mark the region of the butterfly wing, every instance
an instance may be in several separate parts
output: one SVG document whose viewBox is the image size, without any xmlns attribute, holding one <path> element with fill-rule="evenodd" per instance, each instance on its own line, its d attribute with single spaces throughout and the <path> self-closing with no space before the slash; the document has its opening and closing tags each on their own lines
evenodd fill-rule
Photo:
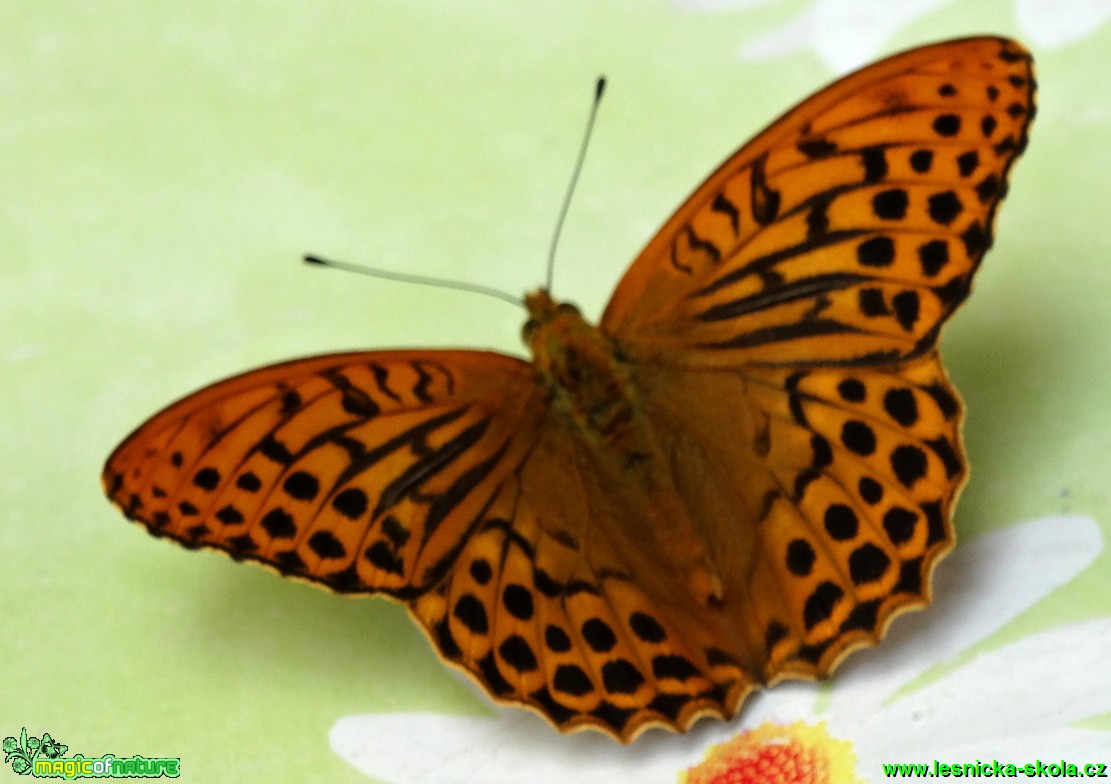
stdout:
<svg viewBox="0 0 1111 784">
<path fill-rule="evenodd" d="M 845 77 L 792 109 L 734 154 L 680 208 L 634 262 L 619 285 L 602 319 L 602 328 L 642 356 L 667 355 L 667 362 L 720 366 L 884 363 L 927 353 L 935 342 L 939 326 L 967 295 L 972 274 L 991 241 L 993 215 L 1006 189 L 1008 169 L 1026 145 L 1028 124 L 1034 113 L 1031 58 L 1017 43 L 997 38 L 973 38 L 926 46 L 889 58 Z"/>
<path fill-rule="evenodd" d="M 671 461 L 674 487 L 695 518 L 725 584 L 725 605 L 742 654 L 761 663 L 755 674 L 762 681 L 826 675 L 850 649 L 877 641 L 898 610 L 928 602 L 930 569 L 953 544 L 952 508 L 967 471 L 959 436 L 962 408 L 935 351 L 938 330 L 967 294 L 972 276 L 991 241 L 993 217 L 1006 190 L 1007 172 L 1024 147 L 1034 109 L 1031 58 L 1018 44 L 1003 39 L 975 38 L 932 45 L 894 56 L 844 78 L 793 108 L 730 158 L 691 196 L 638 257 L 617 288 L 600 325 L 628 360 L 639 397 Z M 717 608 L 707 604 L 689 609 L 711 625 L 721 617 Z"/>
<path fill-rule="evenodd" d="M 643 497 L 620 487 L 620 479 L 552 413 L 529 364 L 503 355 L 465 351 L 397 351 L 329 355 L 283 363 L 220 381 L 173 404 L 136 430 L 109 457 L 102 476 L 108 496 L 129 518 L 187 547 L 212 548 L 343 593 L 381 593 L 406 603 L 445 659 L 477 679 L 495 699 L 531 707 L 565 730 L 594 725 L 626 739 L 649 723 L 681 727 L 703 712 L 722 714 L 721 704 L 753 685 L 721 649 L 722 629 L 689 624 L 682 606 L 662 607 L 646 593 L 658 571 L 638 565 L 631 542 L 620 538 L 630 513 L 645 513 Z"/>
<path fill-rule="evenodd" d="M 245 373 L 209 386 L 168 407 L 136 430 L 109 457 L 102 476 L 106 492 L 128 517 L 144 524 L 152 534 L 192 547 L 213 548 L 346 593 L 383 592 L 402 599 L 420 594 L 438 583 L 496 495 L 499 484 L 520 463 L 545 412 L 528 363 L 498 354 L 466 351 L 401 351 L 337 354 L 293 361 Z"/>
<path fill-rule="evenodd" d="M 438 588 L 413 601 L 414 610 L 447 658 L 476 676 L 493 697 L 528 705 L 564 731 L 593 727 L 627 742 L 653 724 L 682 731 L 700 715 L 726 716 L 756 684 L 737 658 L 731 630 L 719 619 L 692 614 L 688 597 L 666 553 L 642 547 L 656 513 L 649 498 L 622 470 L 555 416 L 540 431 L 537 443 L 515 474 L 503 483 L 481 528 L 467 542 L 456 565 Z"/>
<path fill-rule="evenodd" d="M 639 374 L 647 402 L 645 411 L 668 453 L 684 456 L 672 466 L 675 489 L 699 522 L 725 587 L 723 605 L 690 606 L 688 614 L 735 630 L 734 657 L 757 664 L 748 671 L 759 681 L 769 683 L 787 677 L 814 678 L 827 675 L 850 649 L 876 643 L 897 612 L 929 601 L 932 565 L 954 544 L 950 514 L 967 472 L 959 440 L 961 408 L 935 352 L 896 366 L 861 369 L 818 367 L 801 370 L 765 369 L 761 372 L 681 369 L 659 366 Z"/>
</svg>

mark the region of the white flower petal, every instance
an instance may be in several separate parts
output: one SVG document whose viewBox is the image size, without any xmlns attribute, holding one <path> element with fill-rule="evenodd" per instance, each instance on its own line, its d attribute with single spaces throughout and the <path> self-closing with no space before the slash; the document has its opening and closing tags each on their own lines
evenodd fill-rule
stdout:
<svg viewBox="0 0 1111 784">
<path fill-rule="evenodd" d="M 763 723 L 787 724 L 802 719 L 809 719 L 815 715 L 816 706 L 829 688 L 829 683 L 819 684 L 798 680 L 783 682 L 771 688 L 757 693 L 750 697 L 739 718 L 732 722 L 731 734 L 746 728 L 758 726 Z"/>
<path fill-rule="evenodd" d="M 1041 738 L 1041 746 L 1056 755 L 1090 753 L 1093 741 L 1107 741 L 1103 734 L 1063 729 L 1066 724 L 1106 711 L 1111 687 L 1111 671 L 1102 660 L 1111 640 L 1111 619 L 1101 619 L 1045 632 L 983 655 L 945 677 L 885 706 L 895 689 L 933 663 L 968 647 L 1068 580 L 1092 561 L 1102 547 L 1099 529 L 1090 518 L 1074 516 L 1042 519 L 985 536 L 960 548 L 937 570 L 935 606 L 898 622 L 908 630 L 884 642 L 878 650 L 897 649 L 864 663 L 850 664 L 832 687 L 789 682 L 754 696 L 740 718 L 728 723 L 704 720 L 683 737 L 652 730 L 628 748 L 592 732 L 560 737 L 545 721 L 526 711 L 498 707 L 493 718 L 415 714 L 382 714 L 341 718 L 328 735 L 335 753 L 357 769 L 391 784 L 450 784 L 480 781 L 485 784 L 635 781 L 645 784 L 675 784 L 678 772 L 698 762 L 707 748 L 763 721 L 828 720 L 832 734 L 857 744 L 863 775 L 872 776 L 882 761 L 928 762 L 945 752 L 952 761 L 983 759 L 989 748 L 1008 755 L 1035 748 L 1028 738 Z M 832 693 L 829 710 L 815 713 L 814 706 Z"/>
<path fill-rule="evenodd" d="M 951 0 L 903 0 L 897 3 L 886 0 L 817 0 L 810 9 L 797 15 L 795 19 L 742 46 L 740 56 L 746 59 L 768 59 L 785 56 L 805 48 L 813 48 L 820 58 L 837 73 L 844 73 L 875 59 L 894 35 L 917 19 Z"/>
<path fill-rule="evenodd" d="M 1018 24 L 1024 35 L 1036 45 L 1047 48 L 1059 48 L 1095 34 L 1111 17 L 1111 3 L 1106 0 L 1015 0 L 1015 11 Z"/>
<path fill-rule="evenodd" d="M 1100 618 L 1042 632 L 980 656 L 954 673 L 872 713 L 842 711 L 830 716 L 832 734 L 850 737 L 856 744 L 862 772 L 882 761 L 926 762 L 933 758 L 951 760 L 1000 759 L 1022 764 L 1033 759 L 1060 760 L 1062 754 L 1071 753 L 1075 762 L 1090 762 L 1111 743 L 1111 735 L 1066 729 L 1067 725 L 1111 710 L 1111 667 L 1107 666 L 1106 653 L 1111 647 L 1111 618 Z"/>
<path fill-rule="evenodd" d="M 706 748 L 738 730 L 724 731 L 721 722 L 700 724 L 692 734 L 680 736 L 656 730 L 639 739 L 634 746 L 622 746 L 592 731 L 562 737 L 539 718 L 522 710 L 500 709 L 495 717 L 456 717 L 432 714 L 386 714 L 345 717 L 336 723 L 329 734 L 330 745 L 341 758 L 364 773 L 392 784 L 516 784 L 524 780 L 534 784 L 609 784 L 614 781 L 635 781 L 647 784 L 675 784 L 678 772 L 700 760 Z"/>
<path fill-rule="evenodd" d="M 770 60 L 785 57 L 804 51 L 810 46 L 813 36 L 814 21 L 811 13 L 802 13 L 788 23 L 773 29 L 767 33 L 744 44 L 738 50 L 739 58 L 747 60 Z"/>
<path fill-rule="evenodd" d="M 886 639 L 877 647 L 853 655 L 835 675 L 834 702 L 847 698 L 855 704 L 879 705 L 906 682 L 993 633 L 1085 569 L 1102 550 L 1102 536 L 1097 523 L 1089 517 L 1072 515 L 1043 518 L 982 536 L 970 543 L 960 545 L 935 569 L 932 605 L 922 611 L 908 613 L 894 622 Z"/>
</svg>

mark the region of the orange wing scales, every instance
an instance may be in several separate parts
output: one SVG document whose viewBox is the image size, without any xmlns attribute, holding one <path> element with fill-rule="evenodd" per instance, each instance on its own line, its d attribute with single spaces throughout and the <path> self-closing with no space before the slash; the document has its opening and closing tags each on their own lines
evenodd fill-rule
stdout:
<svg viewBox="0 0 1111 784">
<path fill-rule="evenodd" d="M 472 351 L 381 351 L 330 355 L 274 365 L 219 382 L 175 403 L 136 430 L 109 456 L 102 481 L 111 500 L 154 535 L 226 553 L 344 593 L 382 593 L 408 606 L 444 659 L 472 675 L 495 699 L 531 708 L 565 731 L 594 727 L 626 743 L 652 725 L 683 732 L 700 716 L 732 717 L 753 689 L 783 679 L 825 677 L 851 650 L 878 642 L 899 612 L 929 603 L 931 569 L 954 544 L 953 508 L 968 471 L 960 437 L 963 409 L 936 352 L 939 330 L 967 295 L 1035 111 L 1032 60 L 1020 45 L 1001 38 L 972 38 L 913 49 L 853 73 L 798 104 L 734 154 L 680 207 L 627 271 L 597 329 L 543 290 L 526 298 L 532 364 L 498 354 Z"/>
<path fill-rule="evenodd" d="M 518 360 L 475 352 L 381 353 L 316 358 L 249 373 L 201 390 L 142 427 L 118 448 L 106 465 L 105 482 L 109 495 L 129 517 L 145 523 L 153 534 L 174 539 L 188 547 L 208 547 L 274 567 L 283 574 L 309 579 L 346 593 L 381 591 L 404 597 L 430 589 L 450 566 L 465 533 L 443 525 L 449 515 L 475 527 L 500 480 L 527 449 L 515 430 L 535 403 L 528 366 Z"/>
<path fill-rule="evenodd" d="M 971 277 L 992 240 L 991 227 L 1011 163 L 1026 146 L 1028 124 L 1034 112 L 1030 57 L 1016 44 L 998 39 L 974 39 L 915 50 L 872 66 L 822 91 L 742 148 L 687 202 L 634 263 L 607 310 L 603 325 L 648 357 L 682 346 L 684 364 L 739 365 L 871 364 L 916 356 L 934 345 L 938 325 L 967 297 Z"/>
<path fill-rule="evenodd" d="M 669 605 L 640 586 L 652 581 L 640 571 L 635 551 L 599 541 L 588 547 L 581 536 L 544 519 L 561 517 L 571 504 L 551 508 L 528 500 L 528 459 L 517 478 L 504 484 L 481 529 L 468 540 L 455 567 L 436 590 L 413 600 L 412 608 L 445 658 L 476 676 L 492 696 L 530 706 L 565 730 L 587 727 L 601 728 L 627 741 L 654 724 L 681 731 L 700 715 L 731 716 L 756 682 L 729 650 L 733 647 L 719 620 L 709 625 L 692 624 L 680 606 Z M 591 524 L 605 529 L 610 520 L 601 514 Z M 567 459 L 566 466 L 573 472 L 574 459 Z"/>
<path fill-rule="evenodd" d="M 665 451 L 690 453 L 697 443 L 702 453 L 696 463 L 677 467 L 673 483 L 702 518 L 734 534 L 730 539 L 712 529 L 707 538 L 720 544 L 714 561 L 734 567 L 722 571 L 727 599 L 724 622 L 735 631 L 733 644 L 723 646 L 743 661 L 755 660 L 760 681 L 826 676 L 849 650 L 877 641 L 897 612 L 929 601 L 929 572 L 954 543 L 950 514 L 967 472 L 960 441 L 961 405 L 933 351 L 917 360 L 881 369 L 818 368 L 769 370 L 747 375 L 736 371 L 658 370 L 642 379 L 654 403 L 648 415 L 665 437 Z M 691 605 L 686 612 L 711 629 L 718 620 L 714 609 Z M 697 422 L 687 413 L 698 400 L 701 410 Z M 727 499 L 724 513 L 710 502 Z M 711 466 L 731 467 L 714 477 Z M 724 403 L 743 398 L 743 408 Z"/>
<path fill-rule="evenodd" d="M 951 511 L 967 471 L 959 441 L 960 406 L 935 353 L 888 372 L 859 373 L 838 369 L 784 372 L 777 381 L 790 392 L 786 398 L 767 388 L 752 390 L 754 405 L 769 416 L 766 488 L 759 538 L 763 555 L 751 580 L 751 616 L 762 630 L 767 648 L 766 678 L 791 676 L 814 677 L 828 674 L 849 649 L 878 641 L 891 618 L 902 609 L 928 603 L 932 565 L 953 546 Z"/>
<path fill-rule="evenodd" d="M 470 541 L 460 565 L 442 586 L 414 601 L 414 611 L 428 629 L 432 639 L 449 660 L 476 675 L 492 696 L 527 704 L 563 728 L 600 727 L 619 737 L 632 738 L 645 726 L 660 725 L 683 729 L 699 714 L 730 715 L 754 682 L 724 651 L 715 659 L 713 645 L 698 646 L 698 636 L 681 635 L 661 617 L 653 602 L 628 579 L 583 572 L 563 583 L 535 563 L 541 550 L 560 547 L 541 535 L 535 547 L 517 537 L 523 520 L 518 516 L 511 526 L 494 522 Z"/>
</svg>

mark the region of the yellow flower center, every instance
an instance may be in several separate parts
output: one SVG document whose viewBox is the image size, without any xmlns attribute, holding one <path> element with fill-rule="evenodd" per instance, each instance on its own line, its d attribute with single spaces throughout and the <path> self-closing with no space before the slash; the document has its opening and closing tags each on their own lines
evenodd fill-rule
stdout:
<svg viewBox="0 0 1111 784">
<path fill-rule="evenodd" d="M 703 762 L 687 771 L 681 778 L 682 784 L 858 784 L 860 780 L 855 773 L 855 755 L 849 742 L 832 738 L 826 730 L 824 723 L 814 726 L 799 722 L 788 726 L 766 724 L 739 734 L 730 740 L 711 748 Z"/>
</svg>

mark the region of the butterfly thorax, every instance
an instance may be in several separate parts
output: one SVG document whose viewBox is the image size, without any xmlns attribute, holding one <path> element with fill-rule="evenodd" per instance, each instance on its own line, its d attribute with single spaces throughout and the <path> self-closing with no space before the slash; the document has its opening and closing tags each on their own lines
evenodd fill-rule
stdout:
<svg viewBox="0 0 1111 784">
<path fill-rule="evenodd" d="M 539 290 L 526 296 L 529 317 L 522 334 L 532 353 L 534 366 L 551 397 L 553 409 L 568 418 L 585 437 L 603 442 L 619 452 L 626 461 L 635 461 L 637 452 L 636 436 L 633 430 L 634 406 L 628 368 L 619 358 L 612 341 L 596 327 L 588 323 L 573 304 L 555 302 L 546 290 Z"/>
</svg>

